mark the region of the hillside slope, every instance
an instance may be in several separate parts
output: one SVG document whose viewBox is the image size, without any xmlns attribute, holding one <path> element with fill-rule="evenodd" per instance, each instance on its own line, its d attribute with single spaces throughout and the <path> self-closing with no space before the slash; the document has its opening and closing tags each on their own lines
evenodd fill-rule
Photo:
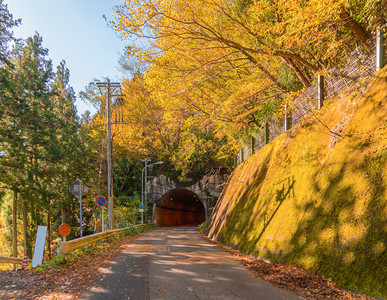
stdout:
<svg viewBox="0 0 387 300">
<path fill-rule="evenodd" d="M 313 271 L 329 278 L 348 289 L 378 296 L 387 296 L 387 105 L 387 67 L 380 71 L 364 93 L 356 92 L 344 98 L 332 100 L 325 107 L 267 145 L 234 170 L 204 231 L 211 238 L 248 254 L 286 264 L 298 263 Z"/>
</svg>

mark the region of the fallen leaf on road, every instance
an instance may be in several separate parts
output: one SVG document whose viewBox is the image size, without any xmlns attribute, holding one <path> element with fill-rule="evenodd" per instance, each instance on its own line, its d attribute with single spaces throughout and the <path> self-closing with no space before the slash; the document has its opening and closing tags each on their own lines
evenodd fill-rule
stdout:
<svg viewBox="0 0 387 300">
<path fill-rule="evenodd" d="M 291 291 L 309 299 L 323 300 L 328 299 L 333 299 L 337 300 L 350 299 L 368 300 L 373 299 L 364 295 L 355 294 L 340 287 L 333 282 L 331 280 L 315 274 L 298 265 L 288 266 L 270 262 L 260 259 L 253 258 L 229 247 L 225 246 L 218 242 L 210 239 L 208 237 L 201 233 L 202 236 L 224 250 L 240 260 L 240 263 L 253 273 L 253 276 L 264 280 L 286 290 Z"/>
</svg>

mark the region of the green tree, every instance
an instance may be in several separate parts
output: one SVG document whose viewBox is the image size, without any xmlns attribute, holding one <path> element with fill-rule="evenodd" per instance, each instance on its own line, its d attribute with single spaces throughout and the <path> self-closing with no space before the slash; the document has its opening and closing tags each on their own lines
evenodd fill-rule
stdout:
<svg viewBox="0 0 387 300">
<path fill-rule="evenodd" d="M 5 5 L 3 0 L 0 0 L 0 66 L 7 62 L 8 62 L 9 50 L 9 42 L 16 40 L 13 35 L 12 28 L 19 25 L 21 21 L 20 19 L 14 21 L 12 14 L 8 10 L 7 4 Z"/>
<path fill-rule="evenodd" d="M 84 156 L 87 155 L 85 143 L 81 139 L 79 123 L 74 104 L 75 97 L 72 89 L 69 85 L 69 71 L 63 62 L 58 66 L 56 74 L 53 72 L 51 60 L 47 58 L 48 51 L 42 46 L 42 38 L 37 34 L 23 42 L 17 43 L 8 64 L 4 68 L 9 75 L 9 84 L 4 91 L 5 96 L 1 106 L 2 110 L 7 117 L 1 121 L 0 134 L 2 150 L 0 158 L 0 172 L 1 182 L 15 193 L 21 200 L 18 205 L 22 207 L 25 240 L 30 241 L 34 234 L 36 225 L 44 223 L 48 225 L 49 234 L 51 238 L 51 226 L 63 207 L 72 207 L 69 203 L 75 202 L 68 194 L 67 189 L 74 179 L 87 170 L 87 162 Z M 31 243 L 26 243 L 27 251 L 31 254 Z"/>
</svg>

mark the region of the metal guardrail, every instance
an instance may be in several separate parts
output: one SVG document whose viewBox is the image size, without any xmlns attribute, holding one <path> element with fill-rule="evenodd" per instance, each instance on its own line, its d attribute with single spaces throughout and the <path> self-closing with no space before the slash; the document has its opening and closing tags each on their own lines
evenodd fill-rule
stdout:
<svg viewBox="0 0 387 300">
<path fill-rule="evenodd" d="M 127 229 L 130 229 L 130 227 L 124 228 L 95 234 L 65 242 L 60 240 L 58 243 L 58 254 L 66 254 L 77 249 L 88 245 L 101 239 L 116 235 L 121 233 Z M 0 264 L 22 264 L 24 259 L 25 258 L 20 258 L 1 256 L 0 254 Z M 149 224 L 139 225 L 135 225 L 136 228 L 138 228 L 157 225 L 154 222 Z M 27 259 L 27 262 L 31 263 L 33 259 Z"/>
<path fill-rule="evenodd" d="M 9 264 L 22 264 L 24 259 L 22 258 L 8 257 L 4 256 L 0 256 L 0 264 L 4 263 Z M 32 259 L 27 259 L 27 262 L 32 262 Z"/>
<path fill-rule="evenodd" d="M 67 254 L 70 252 L 80 248 L 88 245 L 99 240 L 112 236 L 119 234 L 130 228 L 131 227 L 127 227 L 127 228 L 118 229 L 100 233 L 98 233 L 80 238 L 68 241 L 60 241 L 58 242 L 58 246 L 57 253 L 60 254 Z M 139 225 L 135 225 L 136 228 L 146 227 L 148 226 L 157 225 L 153 223 L 150 224 Z"/>
</svg>

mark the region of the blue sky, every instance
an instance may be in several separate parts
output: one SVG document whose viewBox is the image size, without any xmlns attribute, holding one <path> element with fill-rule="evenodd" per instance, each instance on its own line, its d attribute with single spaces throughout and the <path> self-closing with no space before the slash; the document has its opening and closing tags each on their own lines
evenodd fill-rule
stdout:
<svg viewBox="0 0 387 300">
<path fill-rule="evenodd" d="M 77 95 L 76 105 L 79 115 L 88 110 L 95 112 L 92 106 L 88 106 L 79 99 L 78 95 L 93 78 L 102 79 L 107 76 L 113 81 L 120 81 L 123 75 L 118 69 L 118 61 L 125 45 L 112 29 L 108 27 L 102 16 L 105 15 L 110 21 L 114 12 L 114 7 L 121 4 L 123 0 L 4 0 L 15 19 L 22 18 L 22 24 L 13 30 L 16 38 L 26 38 L 33 35 L 36 31 L 43 37 L 43 46 L 49 50 L 49 58 L 53 60 L 54 69 L 64 59 L 70 71 L 70 83 Z"/>
</svg>

